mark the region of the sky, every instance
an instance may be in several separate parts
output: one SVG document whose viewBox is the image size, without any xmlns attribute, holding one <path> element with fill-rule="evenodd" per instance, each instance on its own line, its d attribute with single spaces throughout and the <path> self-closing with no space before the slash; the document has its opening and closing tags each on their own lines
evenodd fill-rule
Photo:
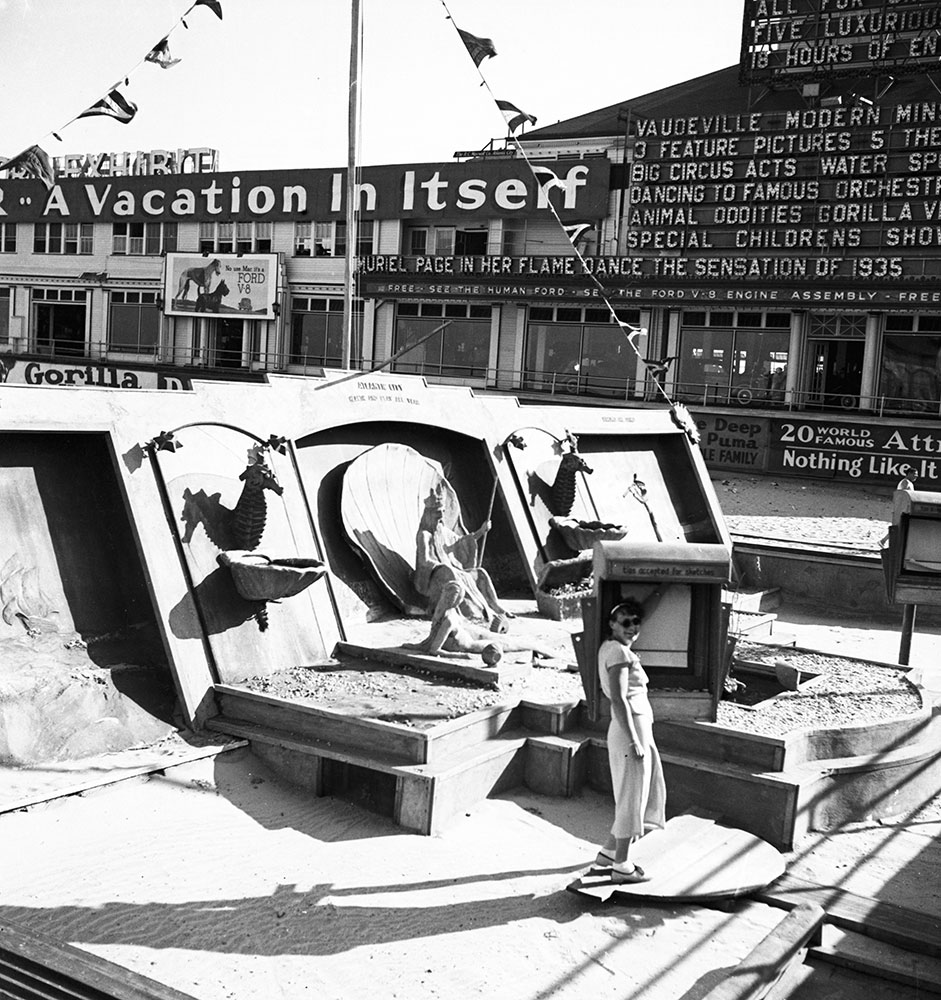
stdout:
<svg viewBox="0 0 941 1000">
<path fill-rule="evenodd" d="M 218 149 L 222 171 L 343 166 L 347 163 L 351 0 L 221 0 L 223 20 L 203 5 L 186 14 L 193 0 L 0 0 L 0 156 L 10 157 L 36 142 L 51 154 L 207 147 Z M 508 100 L 536 118 L 539 128 L 738 63 L 744 0 L 445 0 L 361 0 L 363 23 L 359 162 L 364 165 L 449 161 L 457 150 L 477 150 L 507 133 L 494 99 Z M 128 125 L 103 117 L 70 121 L 127 77 L 123 91 L 140 109 Z M 492 40 L 498 54 L 475 68 L 453 25 Z M 141 60 L 169 31 L 170 54 L 181 62 L 167 70 Z"/>
</svg>

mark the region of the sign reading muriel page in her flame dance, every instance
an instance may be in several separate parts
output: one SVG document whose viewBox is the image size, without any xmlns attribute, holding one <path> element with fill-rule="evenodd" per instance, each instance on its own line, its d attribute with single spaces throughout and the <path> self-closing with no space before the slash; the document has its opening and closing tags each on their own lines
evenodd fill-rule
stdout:
<svg viewBox="0 0 941 1000">
<path fill-rule="evenodd" d="M 200 315 L 204 317 L 240 317 L 255 319 L 274 319 L 278 283 L 278 254 L 239 255 L 233 254 L 197 254 L 171 253 L 166 256 L 164 287 L 165 315 Z"/>
</svg>

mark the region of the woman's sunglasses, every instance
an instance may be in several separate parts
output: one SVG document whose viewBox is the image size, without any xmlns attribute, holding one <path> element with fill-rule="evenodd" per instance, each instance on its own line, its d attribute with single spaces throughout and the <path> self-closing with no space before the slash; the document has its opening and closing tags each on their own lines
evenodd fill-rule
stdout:
<svg viewBox="0 0 941 1000">
<path fill-rule="evenodd" d="M 635 616 L 626 616 L 616 619 L 615 623 L 623 626 L 634 625 L 640 625 L 643 620 L 641 617 Z"/>
</svg>

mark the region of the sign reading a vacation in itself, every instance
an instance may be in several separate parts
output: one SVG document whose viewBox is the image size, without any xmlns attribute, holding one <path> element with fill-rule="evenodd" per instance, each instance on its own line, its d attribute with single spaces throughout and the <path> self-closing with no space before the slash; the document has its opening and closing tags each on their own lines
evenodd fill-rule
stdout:
<svg viewBox="0 0 941 1000">
<path fill-rule="evenodd" d="M 277 255 L 194 254 L 170 253 L 166 257 L 164 301 L 166 315 L 200 315 L 204 317 L 227 317 L 240 316 L 244 318 L 273 319 L 277 288 Z"/>
</svg>

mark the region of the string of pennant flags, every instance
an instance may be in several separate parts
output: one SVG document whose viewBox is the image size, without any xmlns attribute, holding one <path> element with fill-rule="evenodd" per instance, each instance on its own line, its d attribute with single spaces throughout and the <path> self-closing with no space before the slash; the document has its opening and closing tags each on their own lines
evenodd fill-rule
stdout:
<svg viewBox="0 0 941 1000">
<path fill-rule="evenodd" d="M 588 222 L 564 223 L 548 196 L 546 202 L 551 213 L 571 243 L 584 275 L 592 282 L 614 321 L 627 339 L 629 346 L 651 375 L 657 391 L 670 406 L 673 419 L 688 435 L 694 443 L 699 441 L 698 430 L 686 407 L 673 401 L 664 387 L 662 379 L 675 358 L 651 359 L 643 356 L 636 341 L 648 334 L 645 328 L 636 326 L 621 319 L 610 301 L 603 285 L 589 267 L 581 247 L 582 241 L 595 224 Z M 509 100 L 496 98 L 480 67 L 484 61 L 498 55 L 492 38 L 478 36 L 460 27 L 455 23 L 445 0 L 440 0 L 448 20 L 452 23 L 475 66 L 484 87 L 505 119 L 510 138 L 519 154 L 529 168 L 535 180 L 546 194 L 555 187 L 565 190 L 565 182 L 550 168 L 531 161 L 517 134 L 526 124 L 535 125 L 538 119 Z"/>
<path fill-rule="evenodd" d="M 101 116 L 109 117 L 122 124 L 131 123 L 139 108 L 122 90 L 129 86 L 131 76 L 142 66 L 149 63 L 167 70 L 179 63 L 181 59 L 173 58 L 169 45 L 170 35 L 180 26 L 188 28 L 186 17 L 198 7 L 207 7 L 222 21 L 223 15 L 221 0 L 195 0 L 173 26 L 120 81 L 112 86 L 105 95 L 48 135 L 61 142 L 61 132 L 76 121 L 85 118 Z M 17 169 L 29 176 L 42 182 L 48 191 L 55 184 L 55 174 L 51 159 L 41 145 L 35 143 L 13 157 L 0 162 L 0 170 L 7 171 Z"/>
<path fill-rule="evenodd" d="M 581 247 L 586 235 L 595 225 L 591 222 L 564 223 L 550 199 L 544 199 L 555 220 L 570 241 L 583 273 L 595 287 L 599 296 L 638 359 L 643 362 L 658 392 L 670 406 L 674 420 L 694 442 L 698 441 L 698 431 L 685 406 L 674 402 L 665 389 L 662 379 L 674 359 L 647 359 L 640 351 L 636 340 L 647 335 L 647 330 L 622 320 L 609 299 L 604 287 L 590 268 Z M 169 70 L 181 60 L 172 56 L 169 43 L 171 34 L 180 26 L 188 28 L 186 18 L 198 7 L 207 7 L 222 21 L 223 15 L 221 0 L 193 0 L 192 4 L 171 28 L 143 57 L 136 66 L 98 100 L 49 135 L 61 142 L 60 132 L 79 119 L 100 116 L 110 117 L 122 124 L 130 123 L 138 112 L 137 106 L 122 90 L 129 86 L 131 75 L 147 63 Z M 497 55 L 493 39 L 478 36 L 456 25 L 445 0 L 440 0 L 447 17 L 456 30 L 494 104 L 504 118 L 510 138 L 545 195 L 555 187 L 565 190 L 565 182 L 551 169 L 531 161 L 517 134 L 525 125 L 536 125 L 537 118 L 510 101 L 496 98 L 480 67 L 484 61 Z M 54 167 L 46 151 L 37 142 L 13 157 L 0 162 L 0 171 L 16 169 L 40 181 L 49 191 L 55 183 Z"/>
</svg>

